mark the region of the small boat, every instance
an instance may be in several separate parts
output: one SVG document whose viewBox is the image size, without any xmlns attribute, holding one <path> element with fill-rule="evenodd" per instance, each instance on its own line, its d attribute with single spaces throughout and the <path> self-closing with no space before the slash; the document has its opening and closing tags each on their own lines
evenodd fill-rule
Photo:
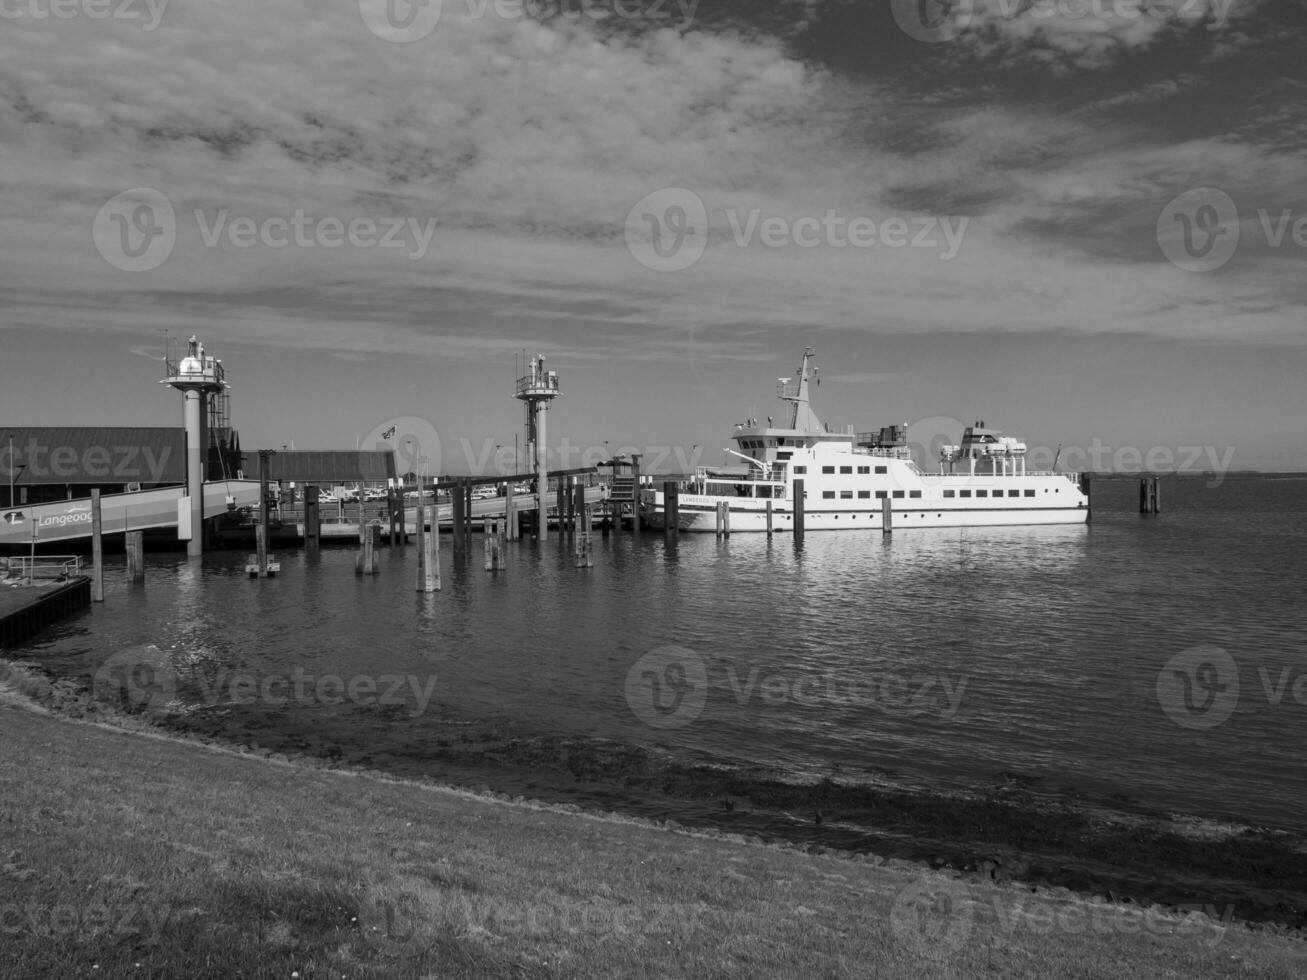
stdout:
<svg viewBox="0 0 1307 980">
<path fill-rule="evenodd" d="M 803 481 L 804 530 L 880 530 L 888 501 L 893 528 L 1060 524 L 1083 524 L 1089 519 L 1090 499 L 1077 474 L 1026 469 L 1027 444 L 979 422 L 965 428 L 960 444 L 941 447 L 938 473 L 927 473 L 918 466 L 907 443 L 907 424 L 887 426 L 873 432 L 833 431 L 817 417 L 809 401 L 813 351 L 806 348 L 797 378 L 778 378 L 777 396 L 791 408 L 788 427 L 760 426 L 754 418 L 736 425 L 731 454 L 744 462 L 740 466 L 701 467 L 678 489 L 677 526 L 684 531 L 715 532 L 721 503 L 728 505 L 730 532 L 767 531 L 769 514 L 775 531 L 793 528 L 795 481 Z M 647 525 L 661 530 L 665 519 L 664 492 L 660 489 L 641 492 L 642 514 Z"/>
</svg>

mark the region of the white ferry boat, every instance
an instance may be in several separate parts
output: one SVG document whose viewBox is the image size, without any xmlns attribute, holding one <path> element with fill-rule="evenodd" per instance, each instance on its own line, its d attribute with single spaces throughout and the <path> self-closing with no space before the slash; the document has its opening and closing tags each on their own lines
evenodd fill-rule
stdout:
<svg viewBox="0 0 1307 980">
<path fill-rule="evenodd" d="M 793 529 L 795 480 L 803 481 L 803 524 L 805 530 L 880 529 L 886 499 L 890 503 L 892 528 L 1086 523 L 1091 501 L 1077 473 L 1027 471 L 1025 443 L 979 423 L 965 428 L 961 445 L 941 447 L 938 473 L 926 473 L 913 461 L 905 425 L 888 426 L 876 432 L 833 432 L 814 414 L 809 401 L 812 349 L 806 349 L 797 380 L 779 379 L 776 395 L 792 407 L 789 427 L 759 426 L 755 419 L 737 426 L 733 437 L 738 449 L 726 451 L 742 459 L 747 467 L 698 467 L 692 481 L 681 484 L 677 494 L 677 526 L 683 531 L 716 532 L 719 504 L 728 505 L 730 532 L 767 531 L 769 509 L 774 530 Z M 664 494 L 661 488 L 641 494 L 645 524 L 660 529 L 664 526 Z"/>
</svg>

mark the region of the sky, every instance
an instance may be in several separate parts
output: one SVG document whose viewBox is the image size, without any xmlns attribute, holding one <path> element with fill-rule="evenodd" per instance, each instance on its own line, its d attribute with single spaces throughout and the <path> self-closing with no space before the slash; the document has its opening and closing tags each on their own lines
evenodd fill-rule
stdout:
<svg viewBox="0 0 1307 980">
<path fill-rule="evenodd" d="M 1307 265 L 1306 4 L 1261 0 L 733 0 L 0 0 L 0 423 L 7 425 L 181 425 L 182 397 L 161 385 L 164 342 L 197 335 L 226 366 L 242 447 L 353 448 L 394 426 L 420 440 L 434 472 L 473 473 L 504 462 L 523 425 L 513 386 L 522 353 L 544 353 L 563 390 L 549 412 L 550 461 L 583 466 L 609 452 L 637 449 L 664 471 L 720 461 L 736 421 L 783 415 L 774 389 L 811 346 L 823 381 L 812 397 L 823 420 L 864 430 L 907 421 L 912 441 L 926 447 L 983 418 L 1068 468 L 1307 470 Z"/>
</svg>

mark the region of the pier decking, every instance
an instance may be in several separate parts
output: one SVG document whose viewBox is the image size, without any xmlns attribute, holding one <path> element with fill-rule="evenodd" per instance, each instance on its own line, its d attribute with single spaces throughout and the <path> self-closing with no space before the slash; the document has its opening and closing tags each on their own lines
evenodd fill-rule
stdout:
<svg viewBox="0 0 1307 980">
<path fill-rule="evenodd" d="M 91 578 L 78 575 L 65 580 L 45 581 L 38 580 L 32 585 L 18 585 L 0 584 L 0 648 L 11 648 L 26 641 L 48 626 L 88 607 L 91 601 Z"/>
</svg>

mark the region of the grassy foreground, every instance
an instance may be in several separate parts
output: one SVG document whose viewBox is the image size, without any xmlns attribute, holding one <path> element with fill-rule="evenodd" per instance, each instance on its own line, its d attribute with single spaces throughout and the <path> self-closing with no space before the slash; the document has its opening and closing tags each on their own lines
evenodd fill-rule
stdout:
<svg viewBox="0 0 1307 980">
<path fill-rule="evenodd" d="M 1252 931 L 1197 912 L 1186 916 L 956 878 L 906 864 L 811 853 L 500 799 L 362 773 L 327 769 L 49 715 L 0 688 L 0 973 L 5 977 L 255 978 L 596 977 L 1300 977 L 1307 971 L 1307 944 L 1294 937 Z"/>
</svg>

